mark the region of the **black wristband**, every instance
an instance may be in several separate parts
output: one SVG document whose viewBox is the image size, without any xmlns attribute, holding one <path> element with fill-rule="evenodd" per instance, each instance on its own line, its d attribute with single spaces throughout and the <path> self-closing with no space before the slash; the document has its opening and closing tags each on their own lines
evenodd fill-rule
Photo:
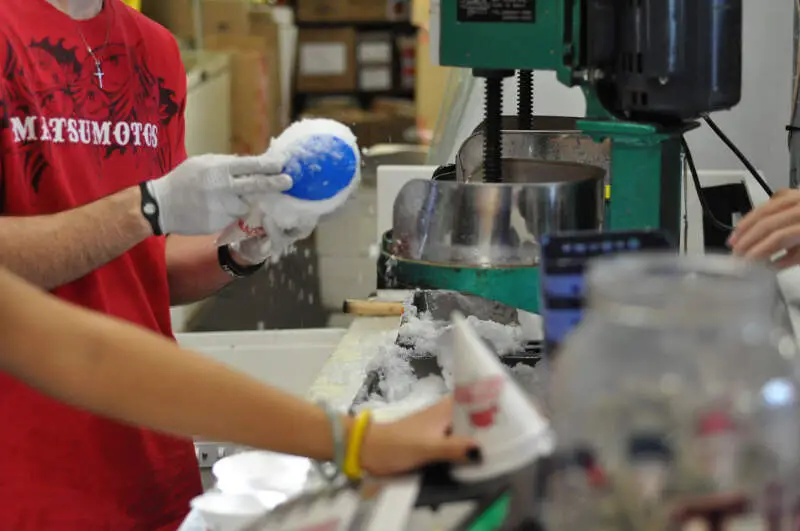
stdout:
<svg viewBox="0 0 800 531">
<path fill-rule="evenodd" d="M 155 236 L 162 236 L 163 234 L 159 221 L 159 208 L 157 202 L 150 192 L 146 182 L 143 182 L 139 185 L 141 193 L 141 213 L 151 226 L 152 231 Z"/>
<path fill-rule="evenodd" d="M 246 278 L 252 275 L 258 271 L 263 267 L 264 263 L 248 266 L 243 266 L 239 264 L 234 260 L 229 246 L 227 244 L 222 246 L 218 247 L 218 261 L 220 268 L 233 278 L 237 279 Z"/>
</svg>

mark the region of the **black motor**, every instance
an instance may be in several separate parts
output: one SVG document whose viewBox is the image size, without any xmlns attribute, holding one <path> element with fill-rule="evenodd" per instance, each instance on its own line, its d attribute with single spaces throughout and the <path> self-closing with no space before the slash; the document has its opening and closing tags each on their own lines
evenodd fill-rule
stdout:
<svg viewBox="0 0 800 531">
<path fill-rule="evenodd" d="M 742 70 L 742 0 L 584 0 L 582 16 L 583 38 L 582 63 L 596 84 L 597 93 L 603 105 L 620 118 L 637 121 L 653 121 L 666 124 L 685 122 L 699 118 L 702 114 L 731 108 L 739 103 L 741 96 Z"/>
</svg>

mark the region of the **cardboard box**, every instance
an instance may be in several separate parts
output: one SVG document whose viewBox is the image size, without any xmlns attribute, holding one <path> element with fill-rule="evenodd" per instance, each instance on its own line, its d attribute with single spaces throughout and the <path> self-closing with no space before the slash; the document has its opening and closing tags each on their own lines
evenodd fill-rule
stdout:
<svg viewBox="0 0 800 531">
<path fill-rule="evenodd" d="M 266 36 L 271 42 L 276 48 L 279 44 L 279 28 L 270 9 L 256 6 L 249 13 L 249 35 Z"/>
<path fill-rule="evenodd" d="M 279 78 L 280 62 L 278 50 L 270 45 L 270 36 L 235 35 L 218 34 L 206 36 L 206 48 L 224 51 L 231 53 L 231 123 L 233 152 L 241 154 L 261 153 L 266 150 L 272 137 L 280 133 L 284 125 L 281 118 L 281 95 Z"/>
<path fill-rule="evenodd" d="M 373 113 L 370 113 L 359 108 L 347 107 L 338 108 L 334 107 L 327 108 L 323 107 L 308 109 L 302 116 L 309 117 L 330 118 L 341 122 L 349 126 L 353 131 L 360 147 L 368 147 L 372 145 L 372 137 L 374 126 L 378 121 L 379 117 Z"/>
<path fill-rule="evenodd" d="M 192 0 L 143 0 L 142 5 L 142 13 L 170 30 L 178 39 L 190 41 L 194 39 L 194 15 L 193 11 Z"/>
<path fill-rule="evenodd" d="M 414 132 L 416 126 L 414 117 L 408 117 L 378 114 L 379 118 L 373 126 L 374 130 L 370 139 L 373 145 L 383 143 L 408 143 L 417 136 Z"/>
<path fill-rule="evenodd" d="M 338 28 L 336 29 L 301 29 L 299 34 L 298 51 L 298 62 L 296 88 L 299 92 L 311 92 L 351 91 L 357 88 L 356 47 L 356 31 L 352 28 Z"/>
<path fill-rule="evenodd" d="M 268 8 L 258 6 L 244 0 L 202 0 L 201 5 L 204 36 L 219 34 L 263 34 L 265 29 L 275 26 L 271 13 Z M 193 0 L 143 0 L 143 13 L 168 29 L 180 39 L 193 42 L 195 35 Z"/>
<path fill-rule="evenodd" d="M 319 108 L 306 110 L 305 117 L 322 117 L 334 119 L 346 124 L 352 129 L 358 141 L 359 147 L 368 148 L 377 144 L 391 142 L 400 143 L 405 142 L 409 130 L 415 128 L 414 117 L 395 116 L 374 110 L 367 111 L 357 108 Z"/>
<path fill-rule="evenodd" d="M 244 0 L 203 0 L 201 6 L 204 38 L 217 34 L 225 34 L 248 35 L 250 32 L 250 13 L 251 5 Z"/>
<path fill-rule="evenodd" d="M 415 119 L 416 115 L 416 107 L 414 102 L 408 99 L 394 98 L 374 98 L 372 105 L 372 110 L 379 113 L 399 117 L 403 117 L 411 119 Z"/>
<path fill-rule="evenodd" d="M 409 0 L 298 0 L 297 13 L 298 21 L 303 22 L 358 22 L 401 21 L 409 19 Z"/>
</svg>

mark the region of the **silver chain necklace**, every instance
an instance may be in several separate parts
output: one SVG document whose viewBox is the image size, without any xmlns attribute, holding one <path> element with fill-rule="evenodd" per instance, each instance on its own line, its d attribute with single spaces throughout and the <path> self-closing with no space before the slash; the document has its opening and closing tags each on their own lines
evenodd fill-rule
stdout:
<svg viewBox="0 0 800 531">
<path fill-rule="evenodd" d="M 104 84 L 103 79 L 105 74 L 102 69 L 102 63 L 95 53 L 95 51 L 88 43 L 83 33 L 78 25 L 76 24 L 77 31 L 90 56 L 93 60 L 95 64 L 95 71 L 93 75 L 96 77 L 100 90 L 104 89 Z M 108 44 L 110 36 L 111 24 L 110 13 L 107 13 L 107 28 L 105 40 L 102 46 L 95 49 L 99 50 L 105 48 Z M 110 10 L 111 6 L 104 6 L 105 9 Z"/>
</svg>

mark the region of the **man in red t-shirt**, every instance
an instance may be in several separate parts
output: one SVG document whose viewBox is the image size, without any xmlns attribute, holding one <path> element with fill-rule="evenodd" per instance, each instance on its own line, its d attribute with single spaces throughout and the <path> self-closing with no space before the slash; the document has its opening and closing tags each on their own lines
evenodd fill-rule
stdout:
<svg viewBox="0 0 800 531">
<path fill-rule="evenodd" d="M 0 265 L 64 299 L 171 336 L 169 306 L 207 297 L 235 277 L 247 276 L 259 267 L 261 242 L 246 242 L 237 249 L 215 247 L 213 235 L 247 212 L 242 196 L 286 190 L 292 181 L 281 173 L 280 163 L 266 157 L 203 156 L 185 160 L 184 131 L 186 76 L 175 40 L 166 30 L 116 0 L 3 0 L 0 9 Z M 175 530 L 187 512 L 190 499 L 202 491 L 192 443 L 117 423 L 57 403 L 0 373 L 0 512 L 0 531 Z"/>
</svg>

